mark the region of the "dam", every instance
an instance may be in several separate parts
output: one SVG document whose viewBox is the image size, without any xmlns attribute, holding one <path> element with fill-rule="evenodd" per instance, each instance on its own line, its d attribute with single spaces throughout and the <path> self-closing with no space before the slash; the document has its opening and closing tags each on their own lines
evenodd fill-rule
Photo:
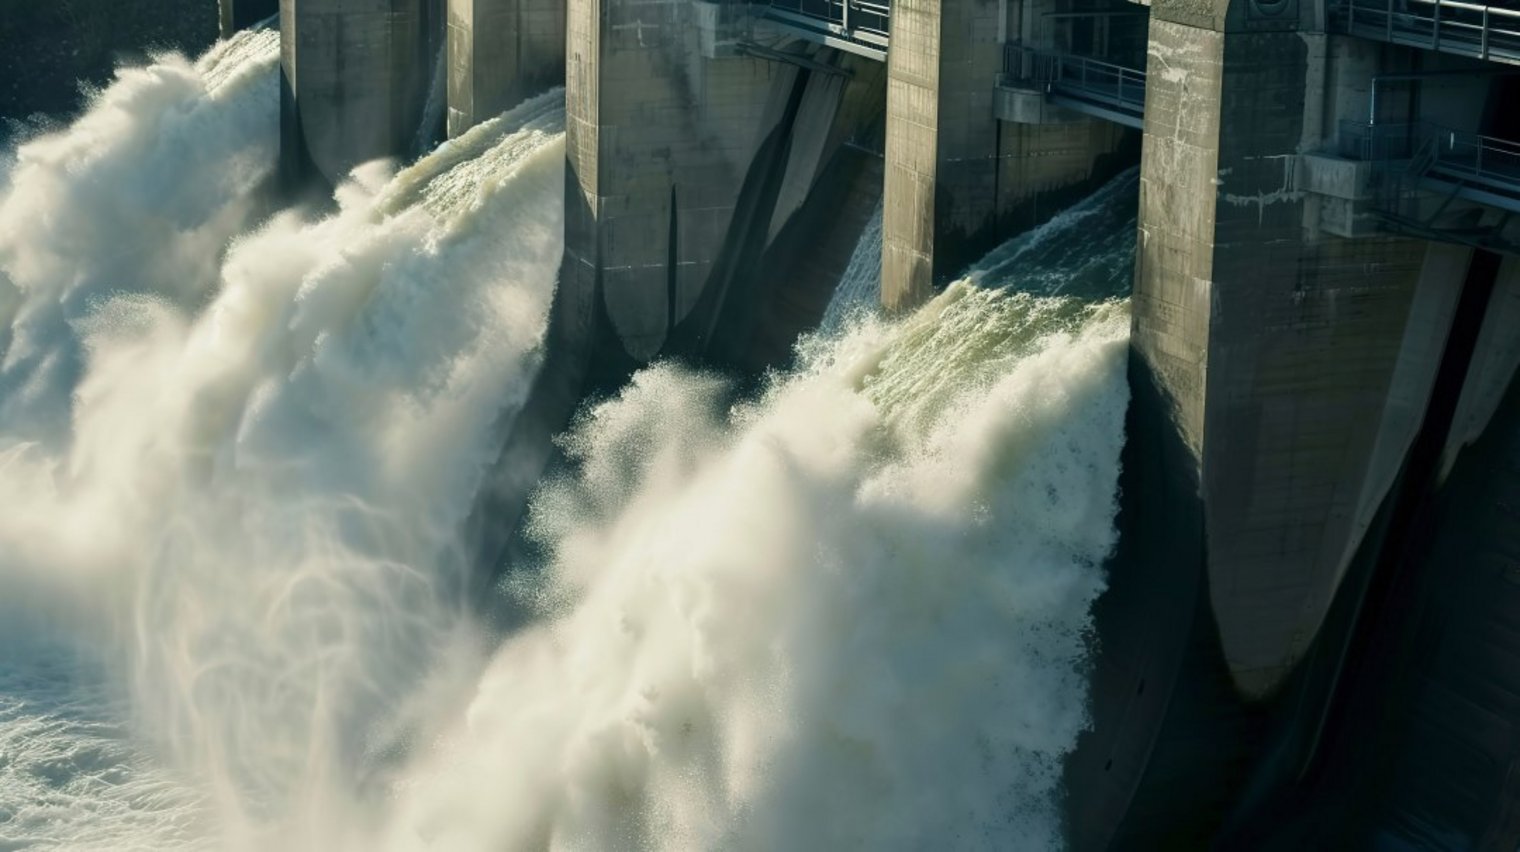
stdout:
<svg viewBox="0 0 1520 852">
<path fill-rule="evenodd" d="M 1138 212 L 1120 544 L 1098 612 L 1091 727 L 1065 766 L 1067 838 L 1072 848 L 1294 847 L 1513 848 L 1520 839 L 1520 636 L 1511 629 L 1517 572 L 1516 457 L 1494 424 L 1513 423 L 1520 334 L 1520 13 L 1505 6 L 1434 0 L 779 0 L 757 3 L 687 0 L 283 0 L 284 167 L 329 185 L 374 156 L 410 157 L 433 84 L 446 90 L 449 137 L 550 84 L 564 84 L 566 109 L 565 243 L 545 371 L 508 445 L 541 470 L 548 441 L 586 393 L 615 386 L 637 367 L 671 356 L 753 371 L 785 362 L 793 338 L 816 325 L 855 245 L 880 209 L 880 305 L 895 313 L 920 305 L 996 244 L 1039 225 L 1138 163 Z M 531 475 L 515 463 L 491 506 L 519 514 Z M 447 81 L 429 81 L 430 53 L 441 49 Z M 1331 796 L 1345 796 L 1335 821 L 1315 809 Z M 1483 528 L 1461 552 L 1455 527 Z"/>
<path fill-rule="evenodd" d="M 197 59 L 167 52 L 123 64 L 74 119 L 19 121 L 0 152 L 0 751 L 0 848 L 467 849 L 1513 849 L 1520 845 L 1520 119 L 1520 10 L 1451 0 L 217 0 L 219 40 Z"/>
</svg>

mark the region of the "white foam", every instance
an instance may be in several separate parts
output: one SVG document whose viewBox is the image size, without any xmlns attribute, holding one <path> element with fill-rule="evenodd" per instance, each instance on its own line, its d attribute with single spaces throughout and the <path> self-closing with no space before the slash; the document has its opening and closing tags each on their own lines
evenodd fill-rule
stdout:
<svg viewBox="0 0 1520 852">
<path fill-rule="evenodd" d="M 958 286 L 902 323 L 864 322 L 806 370 L 778 382 L 761 401 L 728 412 L 721 381 L 665 366 L 641 372 L 619 397 L 592 410 L 567 442 L 582 473 L 548 488 L 533 505 L 534 530 L 553 554 L 539 585 L 519 579 L 516 590 L 540 601 L 544 619 L 507 642 L 491 664 L 463 726 L 417 772 L 389 840 L 397 848 L 494 849 L 1046 849 L 1060 846 L 1057 790 L 1060 762 L 1085 723 L 1084 637 L 1110 546 L 1124 406 L 1125 310 Z"/>
<path fill-rule="evenodd" d="M 464 570 L 456 536 L 499 439 L 494 425 L 519 405 L 535 370 L 562 244 L 562 93 L 553 92 L 457 141 L 446 162 L 427 161 L 393 178 L 368 166 L 339 190 L 340 212 L 314 221 L 292 210 L 253 228 L 257 190 L 272 173 L 276 151 L 278 35 L 260 32 L 219 47 L 196 65 L 174 56 L 123 74 L 76 124 L 21 147 L 0 202 L 1 327 L 0 350 L 0 586 L 9 600 L 27 600 L 120 677 L 140 751 L 181 775 L 221 845 L 325 847 L 359 829 L 404 741 L 425 728 L 437 687 L 474 640 L 460 595 Z M 66 846 L 147 843 L 124 821 L 115 837 L 91 818 L 93 788 L 82 787 L 75 819 L 55 819 L 39 842 Z M 25 787 L 0 790 L 0 802 L 37 795 Z"/>
<path fill-rule="evenodd" d="M 847 324 L 863 315 L 873 315 L 878 309 L 881 274 L 882 240 L 882 208 L 879 202 L 863 231 L 820 323 L 819 331 L 826 336 L 833 336 L 840 332 Z"/>
</svg>

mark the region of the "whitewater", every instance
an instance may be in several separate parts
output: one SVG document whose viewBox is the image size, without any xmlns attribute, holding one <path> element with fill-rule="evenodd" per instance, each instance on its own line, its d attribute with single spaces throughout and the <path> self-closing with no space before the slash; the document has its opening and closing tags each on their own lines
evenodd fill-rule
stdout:
<svg viewBox="0 0 1520 852">
<path fill-rule="evenodd" d="M 643 369 L 611 397 L 589 401 L 560 440 L 566 462 L 533 496 L 526 526 L 539 562 L 474 566 L 460 530 L 540 365 L 562 246 L 563 92 L 540 95 L 404 167 L 382 162 L 359 167 L 325 209 L 278 209 L 268 189 L 278 154 L 278 34 L 241 34 L 193 62 L 172 54 L 121 72 L 74 124 L 25 139 L 0 169 L 0 849 L 1059 849 L 1061 763 L 1085 725 L 1091 612 L 1113 544 L 1124 409 L 1128 258 L 1134 231 L 1123 178 L 1044 228 L 1008 243 L 917 313 L 889 319 L 870 309 L 881 226 L 869 227 L 823 329 L 798 343 L 797 363 L 745 397 L 728 377 L 664 362 Z"/>
</svg>

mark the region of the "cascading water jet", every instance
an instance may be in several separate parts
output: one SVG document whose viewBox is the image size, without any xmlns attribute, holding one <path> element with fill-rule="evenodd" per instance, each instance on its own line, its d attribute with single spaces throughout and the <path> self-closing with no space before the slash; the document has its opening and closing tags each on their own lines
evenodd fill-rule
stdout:
<svg viewBox="0 0 1520 852">
<path fill-rule="evenodd" d="M 459 595 L 468 566 L 459 528 L 539 363 L 562 239 L 563 93 L 553 91 L 467 133 L 396 175 L 365 167 L 337 190 L 338 212 L 317 220 L 292 210 L 267 218 L 248 199 L 274 170 L 275 41 L 255 32 L 218 48 L 196 65 L 172 58 L 124 75 L 75 126 L 28 143 L 6 175 L 0 221 L 26 224 L 0 238 L 4 331 L 0 412 L 0 501 L 25 508 L 0 518 L 0 610 L 25 599 L 33 617 L 0 662 L 0 741 L 28 744 L 0 776 L 0 842 L 48 847 L 771 849 L 1056 846 L 1058 765 L 1085 722 L 1085 630 L 1110 546 L 1125 391 L 1123 276 L 1073 295 L 1023 292 L 1006 264 L 897 321 L 859 312 L 803 343 L 798 367 L 735 407 L 725 379 L 664 363 L 638 373 L 620 394 L 587 407 L 562 442 L 574 465 L 538 490 L 528 522 L 545 564 L 512 566 L 501 590 L 533 617 L 508 635 L 495 635 Z M 182 178 L 169 195 L 144 189 L 169 172 Z"/>
</svg>

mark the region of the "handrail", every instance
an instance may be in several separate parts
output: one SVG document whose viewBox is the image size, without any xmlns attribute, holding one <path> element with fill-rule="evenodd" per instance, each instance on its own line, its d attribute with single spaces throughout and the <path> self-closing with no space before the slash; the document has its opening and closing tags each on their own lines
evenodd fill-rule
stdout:
<svg viewBox="0 0 1520 852">
<path fill-rule="evenodd" d="M 769 7 L 806 19 L 818 22 L 823 30 L 848 39 L 855 39 L 858 34 L 866 34 L 872 37 L 870 41 L 884 44 L 889 34 L 890 3 L 871 2 L 867 0 L 770 0 Z"/>
<path fill-rule="evenodd" d="M 1146 73 L 1141 70 L 1086 56 L 1043 51 L 1023 45 L 1010 43 L 1005 48 L 1004 73 L 1007 78 L 1034 84 L 1053 94 L 1061 94 L 1086 100 L 1092 100 L 1138 114 L 1143 111 Z"/>
<path fill-rule="evenodd" d="M 1520 63 L 1520 9 L 1454 0 L 1335 0 L 1330 9 L 1331 30 L 1346 34 L 1484 59 L 1499 59 Z"/>
<path fill-rule="evenodd" d="M 1417 177 L 1433 177 L 1478 184 L 1520 198 L 1520 142 L 1452 128 L 1426 121 L 1403 123 L 1369 124 L 1351 121 L 1341 123 L 1341 152 L 1354 158 L 1380 163 L 1409 161 L 1406 171 L 1418 171 Z"/>
<path fill-rule="evenodd" d="M 1520 10 L 1512 9 L 1501 6 L 1493 6 L 1485 4 L 1467 3 L 1460 0 L 1407 0 L 1405 2 L 1475 11 L 1520 19 Z"/>
</svg>

